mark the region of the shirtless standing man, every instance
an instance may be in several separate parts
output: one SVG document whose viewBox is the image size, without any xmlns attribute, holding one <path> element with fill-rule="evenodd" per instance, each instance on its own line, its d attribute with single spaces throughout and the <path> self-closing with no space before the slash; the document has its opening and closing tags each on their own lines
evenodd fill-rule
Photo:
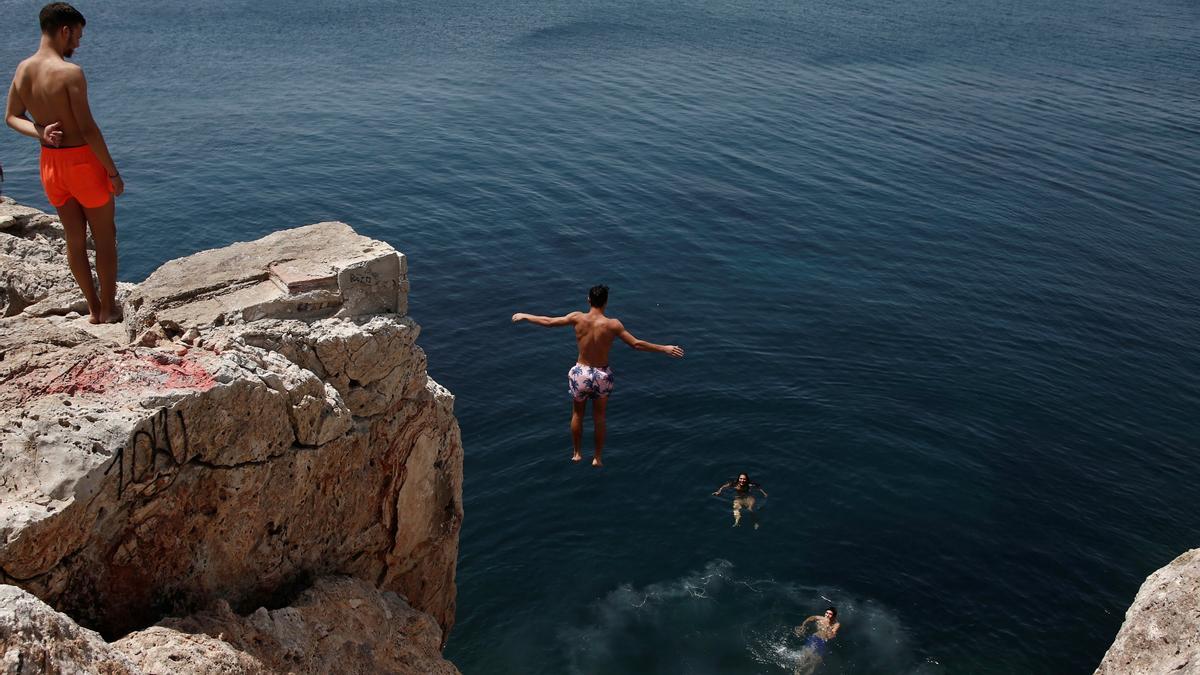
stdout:
<svg viewBox="0 0 1200 675">
<path fill-rule="evenodd" d="M 685 352 L 676 345 L 658 345 L 638 339 L 628 332 L 620 321 L 605 315 L 608 293 L 608 286 L 598 285 L 589 289 L 588 300 L 591 309 L 586 313 L 576 311 L 560 317 L 549 317 L 518 313 L 511 316 L 514 323 L 524 320 L 546 327 L 573 326 L 578 344 L 577 362 L 568 372 L 569 390 L 573 400 L 571 427 L 573 446 L 572 461 L 581 461 L 582 430 L 587 401 L 592 399 L 595 443 L 593 467 L 602 467 L 602 453 L 606 432 L 605 417 L 607 400 L 614 386 L 613 374 L 609 366 L 609 352 L 615 338 L 619 338 L 635 350 L 659 352 L 675 358 L 682 358 Z"/>
<path fill-rule="evenodd" d="M 64 227 L 70 269 L 87 300 L 90 323 L 106 323 L 117 319 L 115 304 L 117 265 L 114 197 L 123 193 L 124 185 L 88 105 L 86 81 L 82 69 L 66 60 L 79 47 L 85 23 L 83 15 L 67 3 L 56 2 L 44 6 L 39 15 L 42 34 L 38 51 L 18 65 L 8 95 L 5 122 L 18 132 L 39 140 L 41 144 L 40 171 L 43 186 L 50 203 L 55 206 Z M 86 249 L 87 230 L 89 226 L 96 249 L 96 270 L 100 287 L 99 296 L 94 286 Z"/>
</svg>

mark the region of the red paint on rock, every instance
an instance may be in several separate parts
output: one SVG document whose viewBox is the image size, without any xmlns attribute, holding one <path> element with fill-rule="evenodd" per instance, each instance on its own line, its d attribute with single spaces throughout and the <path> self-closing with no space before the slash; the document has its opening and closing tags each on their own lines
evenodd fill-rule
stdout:
<svg viewBox="0 0 1200 675">
<path fill-rule="evenodd" d="M 210 373 L 197 362 L 171 355 L 160 354 L 143 356 L 127 352 L 117 352 L 109 355 L 87 357 L 74 364 L 67 370 L 57 372 L 35 371 L 13 382 L 21 393 L 18 400 L 22 402 L 55 394 L 99 394 L 115 390 L 160 389 L 184 389 L 207 391 L 217 384 Z"/>
<path fill-rule="evenodd" d="M 63 393 L 74 395 L 78 393 L 100 393 L 110 389 L 117 379 L 117 371 L 103 363 L 97 365 L 95 359 L 87 359 L 72 366 L 68 371 L 45 387 L 40 394 L 45 395 Z"/>
<path fill-rule="evenodd" d="M 206 391 L 217 384 L 212 375 L 196 362 L 178 358 L 178 363 L 162 362 L 152 357 L 146 360 L 158 370 L 167 374 L 167 379 L 163 386 L 167 388 L 179 388 Z"/>
</svg>

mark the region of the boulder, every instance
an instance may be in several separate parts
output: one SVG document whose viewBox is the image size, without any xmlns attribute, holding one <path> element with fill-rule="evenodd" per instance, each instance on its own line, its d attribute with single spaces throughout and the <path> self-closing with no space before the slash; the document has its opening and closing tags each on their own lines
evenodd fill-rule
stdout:
<svg viewBox="0 0 1200 675">
<path fill-rule="evenodd" d="M 440 655 L 441 630 L 428 615 L 415 611 L 395 593 L 379 590 L 367 582 L 347 577 L 329 577 L 320 579 L 287 607 L 273 610 L 261 608 L 246 616 L 236 615 L 224 601 L 213 608 L 182 619 L 168 619 L 147 630 L 135 632 L 114 643 L 112 647 L 146 673 L 186 672 L 193 673 L 340 673 L 348 675 L 375 675 L 379 673 L 419 673 L 423 675 L 453 675 L 459 671 Z"/>
<path fill-rule="evenodd" d="M 0 669 L 13 675 L 65 674 L 142 675 L 185 672 L 200 675 L 243 675 L 277 673 L 343 673 L 347 675 L 373 675 L 380 673 L 458 674 L 457 669 L 440 655 L 441 630 L 429 615 L 413 610 L 401 597 L 356 578 L 337 576 L 320 578 L 286 607 L 271 610 L 261 607 L 247 615 L 237 615 L 225 601 L 217 601 L 209 608 L 181 618 L 170 618 L 108 644 L 98 633 L 84 628 L 24 590 L 8 585 L 0 586 Z"/>
<path fill-rule="evenodd" d="M 417 323 L 407 315 L 406 258 L 387 244 L 361 236 L 342 223 L 321 223 L 171 261 L 125 294 L 124 326 L 98 326 L 43 310 L 0 319 L 0 583 L 19 586 L 79 623 L 112 639 L 150 626 L 165 616 L 186 616 L 224 601 L 232 613 L 249 614 L 259 607 L 281 607 L 315 579 L 340 574 L 407 599 L 414 611 L 429 614 L 443 640 L 454 621 L 454 577 L 462 515 L 462 447 L 451 394 L 428 377 Z M 0 230 L 51 228 L 53 222 L 8 203 L 0 213 Z M 26 308 L 53 296 L 21 295 Z M 305 653 L 303 663 L 326 663 L 321 655 Z"/>
<path fill-rule="evenodd" d="M 1200 549 L 1192 549 L 1152 574 L 1142 585 L 1126 615 L 1124 623 L 1095 673 L 1101 675 L 1159 674 L 1200 675 Z"/>
<path fill-rule="evenodd" d="M 66 246 L 62 226 L 58 219 L 35 209 L 17 204 L 9 198 L 0 197 L 0 317 L 13 316 L 52 297 L 57 297 L 69 304 L 83 299 L 66 262 Z M 39 311 L 66 314 L 71 307 L 52 307 L 44 304 Z"/>
<path fill-rule="evenodd" d="M 67 616 L 52 609 L 33 595 L 14 586 L 0 585 L 0 670 L 9 675 L 40 675 L 50 673 L 60 673 L 64 675 L 84 675 L 97 673 L 104 675 L 134 675 L 141 672 L 133 662 L 110 647 L 98 633 L 80 627 Z"/>
</svg>

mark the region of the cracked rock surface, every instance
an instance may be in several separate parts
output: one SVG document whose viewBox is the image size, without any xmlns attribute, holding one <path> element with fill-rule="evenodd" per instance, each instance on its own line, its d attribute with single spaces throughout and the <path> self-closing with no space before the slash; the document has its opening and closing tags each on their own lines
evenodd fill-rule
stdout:
<svg viewBox="0 0 1200 675">
<path fill-rule="evenodd" d="M 1119 632 L 1096 671 L 1096 675 L 1155 674 L 1200 675 L 1200 548 L 1190 550 L 1155 572 L 1142 584 Z"/>
<path fill-rule="evenodd" d="M 304 588 L 333 593 L 351 580 L 313 587 L 314 580 L 340 574 L 375 590 L 392 613 L 392 598 L 431 620 L 414 624 L 435 652 L 454 622 L 454 577 L 462 512 L 462 447 L 451 394 L 428 377 L 417 323 L 406 315 L 408 282 L 405 256 L 338 223 L 320 223 L 168 262 L 143 283 L 124 291 L 124 325 L 93 326 L 71 315 L 69 305 L 78 294 L 64 260 L 47 259 L 71 284 L 29 294 L 34 282 L 9 271 L 2 292 L 24 306 L 0 320 L 0 583 L 18 586 L 78 623 L 111 639 L 151 625 L 166 616 L 185 616 L 226 602 L 226 618 L 254 614 L 259 606 L 278 607 Z M 33 232 L 55 247 L 53 218 L 8 202 L 0 206 L 0 234 Z M 318 673 L 325 655 L 287 651 L 300 661 L 251 654 L 235 641 L 223 644 L 266 667 Z"/>
</svg>

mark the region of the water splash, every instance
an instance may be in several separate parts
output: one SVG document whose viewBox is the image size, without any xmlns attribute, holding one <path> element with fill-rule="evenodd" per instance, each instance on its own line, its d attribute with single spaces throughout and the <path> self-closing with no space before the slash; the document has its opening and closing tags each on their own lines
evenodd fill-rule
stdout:
<svg viewBox="0 0 1200 675">
<path fill-rule="evenodd" d="M 559 642 L 572 673 L 637 672 L 740 673 L 791 672 L 810 656 L 792 631 L 805 617 L 818 613 L 828 604 L 837 605 L 844 628 L 816 672 L 842 674 L 880 672 L 932 674 L 942 672 L 936 663 L 917 654 L 899 616 L 880 603 L 835 589 L 793 582 L 739 577 L 731 561 L 713 560 L 701 570 L 677 579 L 637 588 L 626 583 L 599 600 L 587 611 L 587 620 L 560 630 Z"/>
</svg>

